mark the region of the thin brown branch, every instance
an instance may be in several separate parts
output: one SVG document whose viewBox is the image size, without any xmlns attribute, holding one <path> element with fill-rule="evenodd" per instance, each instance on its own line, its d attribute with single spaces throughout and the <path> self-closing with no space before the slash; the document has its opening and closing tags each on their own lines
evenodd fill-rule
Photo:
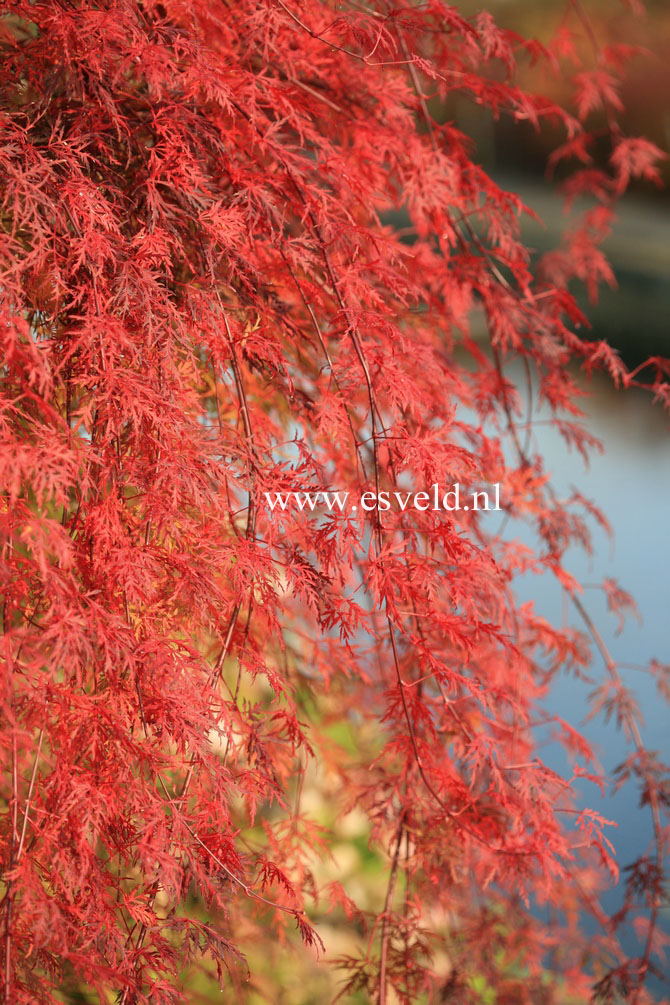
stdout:
<svg viewBox="0 0 670 1005">
<path fill-rule="evenodd" d="M 387 966 L 389 935 L 389 915 L 398 872 L 399 854 L 404 830 L 405 812 L 400 817 L 397 829 L 395 847 L 388 883 L 382 917 L 382 925 L 380 943 L 380 959 L 378 1005 L 386 1005 Z"/>
</svg>

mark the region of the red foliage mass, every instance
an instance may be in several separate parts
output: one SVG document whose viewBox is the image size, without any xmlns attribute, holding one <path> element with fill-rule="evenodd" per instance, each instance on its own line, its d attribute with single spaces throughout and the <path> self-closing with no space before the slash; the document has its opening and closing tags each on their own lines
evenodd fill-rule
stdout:
<svg viewBox="0 0 670 1005">
<path fill-rule="evenodd" d="M 618 133 L 620 59 L 614 67 L 560 34 L 560 55 L 574 74 L 575 109 L 565 109 L 516 85 L 517 64 L 557 58 L 480 15 L 470 20 L 441 0 L 414 6 L 270 0 L 10 1 L 3 7 L 0 116 L 2 353 L 0 426 L 2 625 L 2 954 L 6 1002 L 48 1002 L 70 982 L 125 1004 L 181 1001 L 179 973 L 196 957 L 214 957 L 223 986 L 243 998 L 245 943 L 289 923 L 310 944 L 320 941 L 309 920 L 316 894 L 309 856 L 324 837 L 300 806 L 301 775 L 312 758 L 340 772 L 347 803 L 368 813 L 375 845 L 389 854 L 388 894 L 377 915 L 366 915 L 337 884 L 322 893 L 368 931 L 360 958 L 345 961 L 349 984 L 383 1003 L 391 986 L 402 1000 L 477 1000 L 467 979 L 483 974 L 507 1001 L 561 1001 L 561 988 L 645 1000 L 663 872 L 665 768 L 643 748 L 634 707 L 562 561 L 570 543 L 589 544 L 581 495 L 559 501 L 518 423 L 519 399 L 504 367 L 520 360 L 569 443 L 591 450 L 567 367 L 574 359 L 670 401 L 664 360 L 631 375 L 610 347 L 574 332 L 583 318 L 567 286 L 576 278 L 595 288 L 612 274 L 598 246 L 609 225 L 612 202 L 635 176 L 653 179 L 659 152 L 650 142 Z M 572 813 L 568 785 L 539 760 L 533 728 L 554 673 L 591 659 L 584 635 L 550 625 L 513 598 L 513 577 L 527 570 L 556 575 L 574 601 L 610 678 L 593 700 L 625 725 L 634 747 L 624 771 L 637 779 L 653 814 L 656 848 L 633 865 L 623 914 L 610 922 L 596 904 L 593 869 L 616 869 L 597 814 Z M 563 129 L 560 157 L 586 165 L 567 196 L 590 190 L 603 207 L 568 235 L 566 247 L 533 264 L 520 236 L 521 200 L 499 188 L 475 162 L 471 143 L 450 122 L 433 122 L 429 103 L 459 93 L 497 113 Z M 417 490 L 459 481 L 476 489 L 498 482 L 507 514 L 528 518 L 540 535 L 536 553 L 509 541 L 495 516 L 473 512 L 268 511 L 264 492 Z M 644 954 L 629 961 L 617 946 L 616 929 L 641 905 Z M 327 727 L 345 721 L 359 738 L 356 754 L 333 761 Z M 604 108 L 612 152 L 608 171 L 591 169 L 590 148 Z M 555 725 L 583 775 L 591 758 L 588 744 L 564 722 Z M 541 925 L 523 906 L 528 895 L 548 898 L 565 924 Z M 603 921 L 602 935 L 588 943 L 575 928 L 581 904 Z M 383 221 L 393 207 L 407 212 L 410 243 Z M 469 333 L 473 306 L 487 319 L 483 343 Z M 611 581 L 604 588 L 617 613 L 631 602 Z M 430 961 L 436 946 L 450 958 L 446 974 Z M 192 910 L 194 896 L 207 903 L 212 923 Z M 516 959 L 526 977 L 509 977 L 504 959 Z M 541 980 L 541 966 L 553 959 L 559 975 Z M 575 3 L 575 33 L 585 32 L 584 11 Z"/>
</svg>

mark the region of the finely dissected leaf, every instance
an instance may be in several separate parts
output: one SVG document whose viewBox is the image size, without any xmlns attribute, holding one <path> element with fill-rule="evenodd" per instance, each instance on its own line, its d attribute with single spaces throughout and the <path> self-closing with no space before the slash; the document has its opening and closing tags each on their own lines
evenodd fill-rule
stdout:
<svg viewBox="0 0 670 1005">
<path fill-rule="evenodd" d="M 585 427 L 571 362 L 609 373 L 617 387 L 642 386 L 670 407 L 669 363 L 658 358 L 630 373 L 611 346 L 584 337 L 573 282 L 583 282 L 594 301 L 601 282 L 616 282 L 601 246 L 614 218 L 614 200 L 634 177 L 655 181 L 659 149 L 619 130 L 621 73 L 634 50 L 617 46 L 586 66 L 566 26 L 551 51 L 500 27 L 487 11 L 470 18 L 442 0 L 404 6 L 266 1 L 10 0 L 0 20 L 0 342 L 0 572 L 2 587 L 2 813 L 0 827 L 3 994 L 8 1003 L 52 1002 L 60 991 L 129 1003 L 190 1001 L 189 974 L 201 965 L 234 1001 L 245 1001 L 248 974 L 301 940 L 320 954 L 319 920 L 346 915 L 356 949 L 341 952 L 346 991 L 380 1001 L 467 1000 L 497 987 L 505 1001 L 566 1002 L 563 992 L 640 995 L 656 949 L 668 783 L 661 760 L 643 749 L 636 706 L 590 618 L 566 556 L 572 546 L 591 547 L 587 517 L 607 522 L 578 490 L 560 499 L 532 439 L 533 405 L 541 398 L 563 438 L 586 458 L 598 444 Z M 548 721 L 574 761 L 573 776 L 601 783 L 588 742 L 543 707 L 552 678 L 565 668 L 585 677 L 593 654 L 603 657 L 608 680 L 595 686 L 593 703 L 622 727 L 634 746 L 618 777 L 635 779 L 654 822 L 655 851 L 634 865 L 621 921 L 642 905 L 643 956 L 628 961 L 597 901 L 598 884 L 616 869 L 601 816 L 573 806 L 570 783 L 542 764 L 537 726 Z M 552 164 L 579 168 L 561 181 L 568 203 L 588 193 L 597 203 L 538 261 L 521 240 L 522 201 L 487 177 L 470 139 L 432 113 L 454 96 L 558 136 Z M 331 846 L 329 824 L 351 812 L 364 820 L 361 849 L 389 874 L 381 899 L 318 871 Z M 514 580 L 523 574 L 552 575 L 572 599 L 585 629 L 549 624 L 514 597 Z M 577 114 L 520 83 L 519 65 L 528 61 L 571 76 Z M 430 506 L 433 485 L 446 493 L 457 482 L 468 496 L 500 490 L 502 513 Z M 538 534 L 535 551 L 505 534 L 509 516 L 528 521 Z M 600 164 L 590 122 L 605 113 L 612 157 Z M 616 617 L 634 606 L 625 591 L 608 579 L 603 586 Z M 590 942 L 575 923 L 585 907 L 605 926 Z M 526 371 L 529 401 L 509 377 L 513 360 Z M 529 914 L 530 897 L 547 901 L 553 924 Z M 318 813 L 309 794 L 319 783 L 329 795 Z M 667 695 L 666 668 L 653 664 L 661 692 Z M 392 212 L 406 215 L 404 230 L 391 227 Z M 389 504 L 366 509 L 366 492 Z"/>
</svg>

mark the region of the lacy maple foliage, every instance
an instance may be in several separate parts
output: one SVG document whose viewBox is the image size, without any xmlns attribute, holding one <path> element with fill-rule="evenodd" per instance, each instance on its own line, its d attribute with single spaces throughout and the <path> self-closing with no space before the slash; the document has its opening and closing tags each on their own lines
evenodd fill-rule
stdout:
<svg viewBox="0 0 670 1005">
<path fill-rule="evenodd" d="M 593 506 L 581 497 L 558 498 L 530 438 L 508 364 L 517 360 L 568 442 L 589 451 L 570 362 L 608 371 L 617 386 L 643 385 L 669 405 L 668 365 L 658 359 L 631 373 L 606 343 L 592 339 L 573 295 L 577 279 L 594 294 L 611 273 L 600 247 L 630 179 L 656 177 L 657 147 L 618 128 L 619 84 L 630 51 L 594 37 L 586 11 L 575 1 L 554 52 L 439 0 L 402 5 L 281 0 L 7 0 L 0 25 L 2 226 L 0 232 L 2 685 L 1 945 L 5 1002 L 52 1002 L 68 986 L 123 1003 L 188 1001 L 187 968 L 203 958 L 232 1001 L 246 998 L 245 950 L 260 939 L 270 953 L 296 930 L 318 952 L 317 904 L 347 914 L 361 953 L 342 960 L 343 994 L 378 1001 L 477 1001 L 481 978 L 509 1002 L 588 1000 L 647 1002 L 645 978 L 654 965 L 669 792 L 666 768 L 644 746 L 634 705 L 562 559 L 571 544 L 587 545 Z M 626 728 L 632 750 L 620 774 L 635 779 L 652 814 L 655 842 L 629 870 L 626 903 L 610 920 L 597 903 L 598 875 L 616 869 L 600 818 L 570 801 L 570 784 L 541 763 L 534 730 L 555 674 L 603 660 L 607 679 L 594 700 Z M 520 238 L 521 201 L 486 175 L 468 138 L 432 110 L 453 95 L 556 133 L 565 196 L 591 195 L 590 208 L 557 249 L 535 260 Z M 387 894 L 375 913 L 362 908 L 339 883 L 317 889 L 313 854 L 329 840 L 301 804 L 302 779 L 312 764 L 340 773 L 343 813 L 353 806 L 369 815 L 372 843 L 388 861 Z M 418 491 L 457 482 L 482 490 L 498 482 L 505 514 L 530 521 L 541 542 L 535 552 L 511 539 L 495 515 L 473 512 L 267 509 L 266 491 Z M 549 624 L 514 596 L 514 578 L 526 572 L 556 576 L 582 617 L 584 632 Z M 535 65 L 568 74 L 573 94 L 565 108 L 519 84 Z M 564 722 L 554 723 L 581 776 L 595 770 L 587 742 Z M 642 940 L 640 957 L 628 959 L 617 938 L 636 917 Z M 354 752 L 334 747 L 331 726 L 345 722 L 352 733 Z M 602 923 L 590 940 L 578 926 L 585 909 Z M 551 924 L 530 913 L 532 900 L 549 903 Z M 398 233 L 385 213 L 406 212 L 410 227 Z M 629 598 L 608 582 L 607 599 L 618 610 Z M 485 337 L 475 338 L 472 317 L 483 317 Z"/>
</svg>

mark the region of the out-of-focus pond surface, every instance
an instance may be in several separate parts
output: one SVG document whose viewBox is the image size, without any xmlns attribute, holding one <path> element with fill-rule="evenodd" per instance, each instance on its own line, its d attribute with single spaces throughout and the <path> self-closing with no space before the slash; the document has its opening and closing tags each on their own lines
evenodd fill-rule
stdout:
<svg viewBox="0 0 670 1005">
<path fill-rule="evenodd" d="M 617 392 L 604 377 L 586 384 L 591 394 L 583 402 L 588 428 L 603 442 L 604 454 L 593 454 L 587 471 L 578 452 L 568 452 L 559 434 L 550 425 L 534 425 L 534 447 L 541 452 L 559 495 L 570 494 L 571 484 L 600 507 L 613 527 L 613 543 L 599 527 L 594 527 L 592 558 L 575 548 L 569 552 L 565 566 L 583 583 L 598 583 L 609 576 L 632 594 L 643 618 L 641 623 L 629 618 L 622 633 L 617 636 L 617 619 L 608 611 L 603 593 L 586 588 L 583 599 L 614 659 L 622 665 L 620 672 L 625 684 L 635 692 L 644 720 L 643 737 L 646 747 L 670 759 L 670 707 L 659 697 L 653 677 L 634 667 L 646 665 L 652 658 L 670 664 L 670 420 L 645 392 Z M 582 801 L 618 825 L 607 830 L 621 868 L 648 850 L 652 832 L 649 808 L 639 808 L 639 790 L 630 782 L 614 794 L 611 785 L 603 798 L 597 786 L 585 781 L 579 784 Z M 630 751 L 625 738 L 612 721 L 606 725 L 600 717 L 585 723 L 589 709 L 588 696 L 594 685 L 563 674 L 555 683 L 547 706 L 552 713 L 579 727 L 593 744 L 608 776 Z M 517 582 L 517 593 L 521 600 L 533 600 L 538 612 L 557 625 L 566 617 L 577 629 L 584 627 L 552 578 L 532 576 Z M 564 775 L 569 771 L 565 753 L 554 744 L 541 751 L 547 764 Z M 610 913 L 621 905 L 625 876 L 603 896 L 603 905 Z M 641 949 L 631 929 L 622 934 L 626 950 L 634 956 Z M 606 670 L 596 651 L 591 674 L 597 683 L 605 679 Z M 532 543 L 530 530 L 514 525 L 505 533 Z M 655 994 L 668 994 L 668 986 L 652 980 L 650 986 Z M 663 928 L 670 927 L 670 909 L 664 909 Z M 536 418 L 546 419 L 545 413 L 536 413 Z"/>
</svg>

